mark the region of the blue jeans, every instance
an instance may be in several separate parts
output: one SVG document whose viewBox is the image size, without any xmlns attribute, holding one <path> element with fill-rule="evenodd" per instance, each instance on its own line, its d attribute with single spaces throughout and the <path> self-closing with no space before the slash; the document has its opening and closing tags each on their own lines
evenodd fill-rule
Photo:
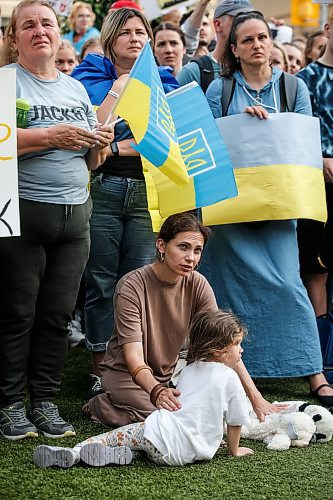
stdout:
<svg viewBox="0 0 333 500">
<path fill-rule="evenodd" d="M 91 250 L 86 270 L 86 283 L 87 291 L 85 307 L 86 340 L 88 349 L 95 352 L 101 352 L 106 350 L 106 345 L 112 335 L 114 326 L 113 303 L 113 297 L 116 285 L 119 279 L 128 272 L 150 263 L 154 260 L 155 252 L 155 240 L 147 204 L 145 181 L 113 176 L 101 173 L 94 178 L 91 185 L 91 194 L 93 201 L 93 209 L 90 226 L 91 234 Z"/>
</svg>

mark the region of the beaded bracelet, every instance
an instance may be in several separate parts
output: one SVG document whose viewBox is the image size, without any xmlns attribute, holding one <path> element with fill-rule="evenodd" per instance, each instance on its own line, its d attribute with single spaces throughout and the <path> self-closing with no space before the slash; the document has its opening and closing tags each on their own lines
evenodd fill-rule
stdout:
<svg viewBox="0 0 333 500">
<path fill-rule="evenodd" d="M 160 383 L 155 386 L 154 387 L 151 392 L 150 395 L 150 400 L 153 405 L 156 406 L 156 402 L 158 398 L 161 393 L 162 392 L 168 388 L 165 384 Z"/>
<path fill-rule="evenodd" d="M 136 378 L 138 374 L 141 370 L 147 369 L 148 370 L 152 373 L 153 373 L 153 370 L 148 365 L 144 364 L 145 365 L 141 365 L 134 369 L 131 374 L 133 382 L 136 383 Z"/>
<path fill-rule="evenodd" d="M 110 90 L 109 89 L 108 94 L 116 98 L 117 100 L 119 96 L 119 94 L 114 91 Z"/>
</svg>

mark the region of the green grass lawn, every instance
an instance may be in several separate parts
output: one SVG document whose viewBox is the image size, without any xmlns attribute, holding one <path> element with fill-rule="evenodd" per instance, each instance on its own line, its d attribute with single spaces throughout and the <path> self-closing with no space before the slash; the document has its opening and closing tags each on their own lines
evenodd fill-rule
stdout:
<svg viewBox="0 0 333 500">
<path fill-rule="evenodd" d="M 66 470 L 56 469 L 38 469 L 32 462 L 33 449 L 38 444 L 48 444 L 69 446 L 90 436 L 105 431 L 104 427 L 90 423 L 81 413 L 82 402 L 87 390 L 89 368 L 89 360 L 87 352 L 81 349 L 73 349 L 70 354 L 64 378 L 62 392 L 58 402 L 62 415 L 75 426 L 78 438 L 68 438 L 57 441 L 43 437 L 11 443 L 0 437 L 0 500 L 28 499 L 33 500 L 62 500 L 179 499 L 285 499 L 324 500 L 333 499 L 333 441 L 325 445 L 312 445 L 304 449 L 291 449 L 285 452 L 269 452 L 262 443 L 243 441 L 243 444 L 254 448 L 256 455 L 239 459 L 227 457 L 225 450 L 221 449 L 212 461 L 179 468 L 155 466 L 146 459 L 137 460 L 129 466 L 115 467 L 93 468 L 81 465 Z M 258 382 L 259 388 L 269 400 L 307 400 L 308 384 L 303 380 L 292 380 L 262 380 Z"/>
</svg>

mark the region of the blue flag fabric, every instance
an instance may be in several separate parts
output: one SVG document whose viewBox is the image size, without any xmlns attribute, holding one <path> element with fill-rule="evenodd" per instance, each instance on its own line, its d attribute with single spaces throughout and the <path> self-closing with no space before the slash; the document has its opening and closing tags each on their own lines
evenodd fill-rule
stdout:
<svg viewBox="0 0 333 500">
<path fill-rule="evenodd" d="M 113 64 L 109 59 L 98 54 L 88 54 L 81 64 L 76 67 L 72 73 L 71 76 L 82 83 L 87 91 L 90 99 L 93 105 L 98 106 L 103 102 L 114 81 L 118 78 Z M 167 93 L 180 87 L 177 81 L 171 73 L 172 69 L 168 67 L 159 67 L 158 70 L 163 86 L 165 92 Z"/>
<path fill-rule="evenodd" d="M 237 195 L 237 190 L 230 158 L 227 149 L 218 129 L 207 101 L 201 89 L 195 81 L 169 94 L 167 98 L 178 134 L 178 141 L 183 159 L 189 176 L 189 183 L 183 187 L 178 186 L 155 169 L 148 168 L 155 185 L 157 193 L 157 208 L 154 202 L 156 195 L 151 185 L 147 182 L 148 203 L 151 211 L 157 209 L 162 217 L 166 217 L 172 214 L 207 206 Z M 191 110 L 191 112 L 184 112 L 184 110 Z"/>
<path fill-rule="evenodd" d="M 220 134 L 205 96 L 197 82 L 193 82 L 180 90 L 170 94 L 167 98 L 176 127 L 181 151 L 189 176 L 193 179 L 195 195 L 195 208 L 204 207 L 231 197 L 236 197 L 238 193 L 234 176 L 232 165 L 228 151 L 223 139 Z M 192 110 L 186 114 L 183 110 Z"/>
</svg>

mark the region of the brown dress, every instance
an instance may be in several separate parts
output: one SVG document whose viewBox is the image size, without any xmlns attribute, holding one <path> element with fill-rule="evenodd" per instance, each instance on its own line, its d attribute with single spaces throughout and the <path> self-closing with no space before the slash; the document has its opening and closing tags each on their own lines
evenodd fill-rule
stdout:
<svg viewBox="0 0 333 500">
<path fill-rule="evenodd" d="M 189 326 L 194 315 L 197 311 L 217 308 L 214 294 L 206 279 L 195 270 L 188 276 L 182 277 L 175 283 L 164 282 L 158 279 L 152 267 L 149 265 L 129 273 L 119 281 L 115 294 L 115 326 L 114 335 L 109 343 L 105 357 L 101 364 L 102 372 L 102 385 L 105 393 L 91 399 L 87 405 L 92 419 L 109 426 L 120 426 L 144 420 L 155 408 L 150 402 L 149 395 L 133 382 L 127 368 L 122 349 L 122 344 L 142 341 L 145 363 L 151 367 L 155 378 L 160 382 L 165 382 L 170 379 L 178 359 L 179 353 L 186 340 Z"/>
</svg>

